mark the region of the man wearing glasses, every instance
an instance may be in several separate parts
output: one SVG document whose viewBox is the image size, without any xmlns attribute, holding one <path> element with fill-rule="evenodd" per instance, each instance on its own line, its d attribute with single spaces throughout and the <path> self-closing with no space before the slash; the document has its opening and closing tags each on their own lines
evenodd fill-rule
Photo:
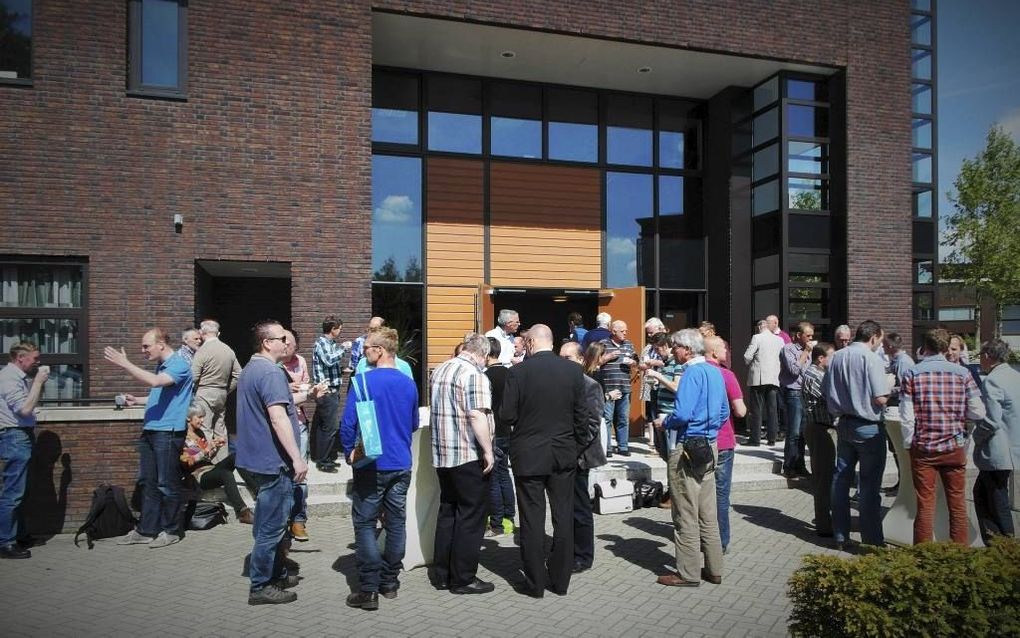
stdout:
<svg viewBox="0 0 1020 638">
<path fill-rule="evenodd" d="M 297 594 L 285 590 L 297 584 L 297 575 L 288 575 L 281 553 L 290 513 L 293 505 L 294 485 L 304 480 L 307 473 L 307 466 L 299 450 L 299 421 L 286 374 L 278 365 L 287 354 L 287 337 L 284 328 L 277 322 L 269 320 L 256 324 L 253 329 L 253 348 L 256 352 L 242 371 L 237 385 L 237 419 L 236 466 L 247 470 L 257 490 L 253 534 L 255 539 L 250 559 L 250 582 L 249 605 L 289 603 L 297 599 Z"/>
</svg>

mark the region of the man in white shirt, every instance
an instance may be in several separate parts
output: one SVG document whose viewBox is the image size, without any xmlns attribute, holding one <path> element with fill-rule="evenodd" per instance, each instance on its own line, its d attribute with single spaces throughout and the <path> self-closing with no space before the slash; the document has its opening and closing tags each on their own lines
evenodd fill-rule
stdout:
<svg viewBox="0 0 1020 638">
<path fill-rule="evenodd" d="M 520 320 L 519 315 L 516 311 L 509 309 L 501 309 L 497 318 L 497 327 L 485 333 L 484 337 L 490 337 L 498 339 L 501 345 L 500 355 L 499 360 L 500 364 L 508 367 L 512 365 L 515 350 L 514 337 L 520 326 Z"/>
</svg>

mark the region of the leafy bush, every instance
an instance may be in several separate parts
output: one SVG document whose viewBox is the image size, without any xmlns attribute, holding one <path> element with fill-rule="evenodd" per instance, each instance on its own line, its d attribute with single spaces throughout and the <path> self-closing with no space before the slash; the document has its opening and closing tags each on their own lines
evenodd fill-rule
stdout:
<svg viewBox="0 0 1020 638">
<path fill-rule="evenodd" d="M 791 576 L 788 589 L 793 605 L 790 629 L 792 635 L 800 637 L 876 637 L 887 638 L 925 636 L 981 637 L 1020 636 L 1020 542 L 1011 538 L 995 539 L 990 548 L 970 548 L 948 543 L 928 543 L 906 548 L 888 548 L 850 559 L 831 556 L 812 555 L 804 557 L 804 565 Z"/>
</svg>

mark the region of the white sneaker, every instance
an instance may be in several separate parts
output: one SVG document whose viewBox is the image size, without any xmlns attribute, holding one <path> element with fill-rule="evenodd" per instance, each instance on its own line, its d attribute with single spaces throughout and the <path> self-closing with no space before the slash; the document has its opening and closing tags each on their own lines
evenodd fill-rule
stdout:
<svg viewBox="0 0 1020 638">
<path fill-rule="evenodd" d="M 149 548 L 161 548 L 180 542 L 180 537 L 176 535 L 166 533 L 168 532 L 163 531 L 154 539 L 149 544 Z"/>
<path fill-rule="evenodd" d="M 126 535 L 117 539 L 116 544 L 119 545 L 148 544 L 153 540 L 151 537 L 141 535 L 138 531 L 133 529 Z"/>
</svg>

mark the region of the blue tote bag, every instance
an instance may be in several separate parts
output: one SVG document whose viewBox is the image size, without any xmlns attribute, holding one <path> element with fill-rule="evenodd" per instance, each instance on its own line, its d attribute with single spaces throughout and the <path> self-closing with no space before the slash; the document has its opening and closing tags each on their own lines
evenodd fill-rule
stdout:
<svg viewBox="0 0 1020 638">
<path fill-rule="evenodd" d="M 353 456 L 353 466 L 359 468 L 372 463 L 383 454 L 382 444 L 374 401 L 370 397 L 367 381 L 367 373 L 355 376 L 353 384 L 356 402 L 355 406 L 358 418 L 358 425 L 359 437 Z"/>
</svg>

